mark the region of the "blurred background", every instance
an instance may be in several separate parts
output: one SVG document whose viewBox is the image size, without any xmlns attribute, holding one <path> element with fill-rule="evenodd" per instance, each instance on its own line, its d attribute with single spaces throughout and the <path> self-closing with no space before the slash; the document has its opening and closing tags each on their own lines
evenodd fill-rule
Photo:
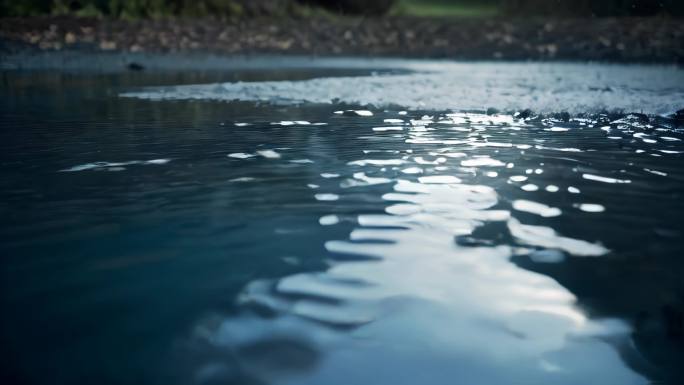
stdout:
<svg viewBox="0 0 684 385">
<path fill-rule="evenodd" d="M 641 16 L 664 15 L 679 16 L 684 15 L 684 1 L 680 0 L 20 0 L 0 0 L 0 16 L 22 16 L 72 14 L 83 16 L 110 16 L 128 18 L 176 16 L 186 16 L 251 17 L 265 15 L 309 12 L 324 9 L 335 13 L 377 15 L 388 14 L 439 17 L 525 16 L 573 16 L 580 17 Z"/>
</svg>

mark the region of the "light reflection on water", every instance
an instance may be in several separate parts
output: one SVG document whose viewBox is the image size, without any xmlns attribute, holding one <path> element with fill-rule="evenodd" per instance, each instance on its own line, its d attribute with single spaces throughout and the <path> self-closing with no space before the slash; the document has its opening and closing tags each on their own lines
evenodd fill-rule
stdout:
<svg viewBox="0 0 684 385">
<path fill-rule="evenodd" d="M 384 64 L 403 72 L 375 74 L 366 76 L 317 77 L 313 79 L 201 84 L 146 88 L 122 93 L 122 96 L 155 100 L 170 100 L 265 101 L 278 104 L 321 103 L 341 102 L 354 105 L 399 106 L 403 108 L 435 110 L 476 110 L 491 107 L 507 111 L 529 108 L 539 112 L 560 112 L 559 107 L 571 113 L 583 113 L 607 110 L 620 110 L 662 114 L 671 113 L 681 108 L 684 92 L 678 85 L 684 83 L 684 71 L 677 67 L 661 66 L 628 66 L 593 64 L 553 63 L 493 63 L 485 62 L 465 63 L 418 61 L 391 62 Z M 356 109 L 346 113 L 364 116 L 372 111 Z M 494 119 L 510 120 L 511 116 L 502 116 Z M 447 116 L 443 118 L 447 124 L 451 119 Z"/>
<path fill-rule="evenodd" d="M 3 304 L 15 310 L 2 327 L 23 332 L 2 335 L 17 365 L 34 384 L 51 375 L 55 383 L 74 383 L 81 375 L 76 362 L 87 362 L 90 378 L 126 383 L 145 383 L 404 384 L 576 384 L 583 383 L 640 384 L 662 378 L 677 383 L 676 343 L 658 340 L 668 326 L 641 309 L 671 305 L 671 283 L 683 264 L 674 257 L 681 248 L 680 202 L 667 203 L 682 191 L 681 130 L 672 118 L 631 115 L 544 116 L 423 110 L 371 106 L 306 104 L 297 106 L 209 101 L 203 92 L 190 96 L 122 98 L 115 91 L 99 97 L 111 104 L 100 114 L 48 99 L 45 122 L 31 114 L 32 91 L 12 117 L 11 124 L 29 128 L 5 143 L 4 209 L 15 223 L 0 233 L 11 258 L 2 265 L 8 288 L 3 294 Z M 55 326 L 32 338 L 42 319 L 52 319 Z M 62 341 L 60 335 L 74 335 L 75 343 Z M 654 276 L 640 283 L 646 269 Z"/>
<path fill-rule="evenodd" d="M 236 367 L 216 360 L 197 370 L 197 381 L 232 380 L 245 376 L 277 383 L 317 384 L 354 383 L 438 384 L 463 383 L 588 383 L 600 378 L 604 384 L 648 383 L 632 366 L 645 366 L 630 343 L 631 326 L 619 319 L 589 318 L 577 305 L 575 296 L 551 277 L 518 268 L 511 260 L 512 255 L 530 255 L 539 263 L 558 263 L 569 257 L 599 257 L 610 251 L 600 243 L 562 236 L 538 219 L 533 226 L 518 218 L 516 212 L 501 207 L 497 188 L 484 184 L 480 174 L 506 181 L 506 187 L 527 181 L 527 177 L 507 175 L 525 172 L 533 180 L 562 180 L 572 176 L 602 183 L 625 183 L 618 179 L 580 174 L 575 170 L 558 170 L 551 156 L 536 169 L 519 170 L 514 161 L 528 150 L 563 151 L 539 145 L 526 145 L 511 134 L 509 142 L 489 141 L 527 126 L 526 121 L 473 114 L 449 114 L 444 119 L 429 117 L 401 122 L 400 130 L 378 130 L 389 143 L 381 144 L 376 136 L 359 136 L 360 149 L 393 148 L 375 152 L 373 157 L 348 161 L 346 169 L 334 171 L 353 176 L 315 196 L 319 201 L 345 199 L 346 189 L 391 182 L 393 192 L 382 194 L 385 214 L 363 214 L 346 219 L 356 223 L 347 240 L 329 240 L 325 244 L 331 266 L 323 272 L 301 273 L 273 280 L 258 280 L 250 283 L 239 297 L 242 315 L 198 327 L 195 337 L 234 354 Z M 562 216 L 561 210 L 535 201 L 516 199 L 511 208 L 544 218 Z M 512 240 L 496 245 L 481 238 L 478 244 L 458 244 L 457 239 L 470 236 L 483 225 L 499 226 L 499 237 Z M 302 368 L 281 366 L 303 351 L 322 356 Z M 571 204 L 566 210 L 604 211 L 598 203 Z M 321 225 L 335 225 L 340 219 L 327 214 L 320 219 Z M 528 189 L 531 199 L 543 199 L 537 189 Z M 569 129 L 541 130 L 568 135 Z M 568 194 L 555 186 L 546 192 Z M 491 156 L 478 152 L 492 147 Z M 491 168 L 501 173 L 491 176 Z"/>
</svg>

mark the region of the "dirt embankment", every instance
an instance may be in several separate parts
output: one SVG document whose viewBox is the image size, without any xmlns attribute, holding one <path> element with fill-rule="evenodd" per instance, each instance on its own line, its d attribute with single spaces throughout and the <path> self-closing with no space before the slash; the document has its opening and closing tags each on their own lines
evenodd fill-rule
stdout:
<svg viewBox="0 0 684 385">
<path fill-rule="evenodd" d="M 650 18 L 523 19 L 509 18 L 483 19 L 445 19 L 401 17 L 368 18 L 334 17 L 279 18 L 269 17 L 232 21 L 205 19 L 172 19 L 128 21 L 117 19 L 76 18 L 72 17 L 34 17 L 30 18 L 7 18 L 0 20 L 0 49 L 5 51 L 23 49 L 57 50 L 70 49 L 95 50 L 116 50 L 136 52 L 182 52 L 197 51 L 221 54 L 293 54 L 418 57 L 464 59 L 541 60 L 588 60 L 622 62 L 684 63 L 684 20 L 658 17 Z"/>
</svg>

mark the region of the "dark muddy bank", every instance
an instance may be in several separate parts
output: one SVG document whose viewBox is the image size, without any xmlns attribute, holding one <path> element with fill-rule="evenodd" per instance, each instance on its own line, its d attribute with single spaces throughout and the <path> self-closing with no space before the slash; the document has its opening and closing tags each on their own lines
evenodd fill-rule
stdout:
<svg viewBox="0 0 684 385">
<path fill-rule="evenodd" d="M 447 19 L 400 17 L 368 18 L 322 16 L 291 18 L 266 17 L 241 20 L 174 19 L 129 21 L 113 19 L 58 17 L 4 18 L 0 24 L 0 46 L 5 53 L 30 49 L 49 51 L 72 49 L 92 51 L 161 52 L 200 52 L 222 54 L 289 54 L 310 55 L 426 57 L 474 60 L 481 59 L 522 60 L 554 60 L 677 63 L 684 63 L 684 24 L 679 19 L 665 18 L 525 19 L 519 18 L 469 19 Z"/>
</svg>

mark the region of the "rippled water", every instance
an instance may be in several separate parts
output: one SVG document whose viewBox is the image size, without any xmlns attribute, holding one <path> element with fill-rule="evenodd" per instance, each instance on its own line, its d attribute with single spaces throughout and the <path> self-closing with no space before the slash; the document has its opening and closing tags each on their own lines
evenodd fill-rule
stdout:
<svg viewBox="0 0 684 385">
<path fill-rule="evenodd" d="M 0 92 L 2 249 L 2 376 L 6 383 L 316 384 L 676 384 L 682 382 L 684 291 L 682 203 L 684 130 L 673 111 L 684 106 L 683 70 L 677 68 L 555 64 L 376 63 L 339 61 L 338 65 L 143 73 L 3 72 Z"/>
</svg>

